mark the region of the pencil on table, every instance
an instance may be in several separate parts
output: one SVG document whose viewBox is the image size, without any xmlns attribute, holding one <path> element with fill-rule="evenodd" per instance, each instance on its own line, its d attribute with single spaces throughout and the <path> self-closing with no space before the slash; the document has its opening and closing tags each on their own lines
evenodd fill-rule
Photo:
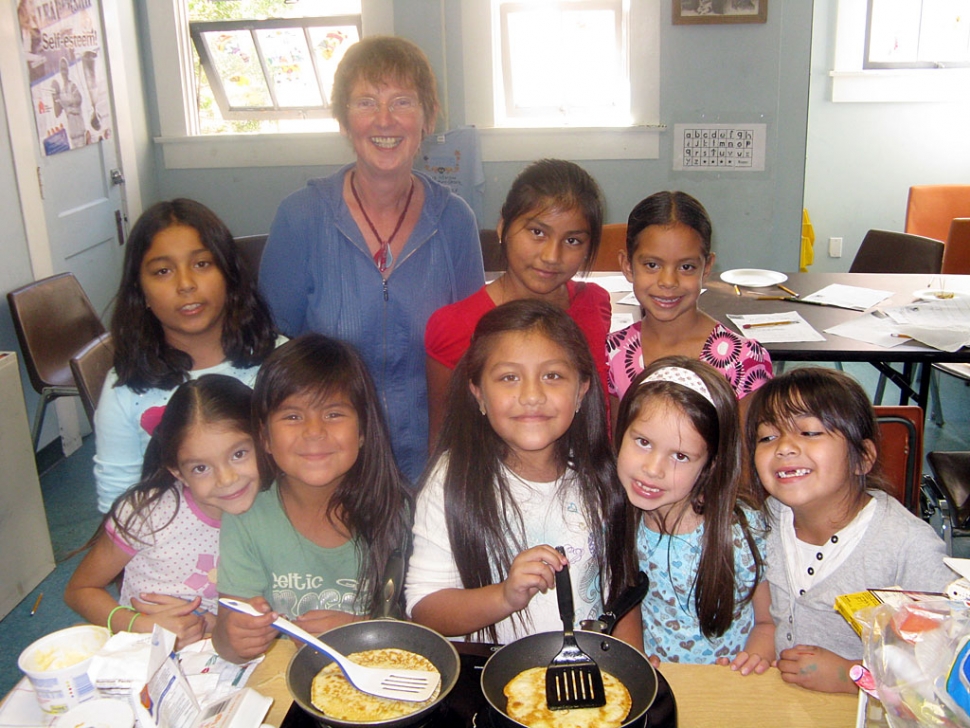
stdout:
<svg viewBox="0 0 970 728">
<path fill-rule="evenodd" d="M 777 326 L 795 324 L 799 322 L 788 320 L 786 321 L 778 321 L 755 323 L 751 323 L 743 324 L 741 328 L 745 329 Z"/>
<path fill-rule="evenodd" d="M 737 284 L 734 285 L 734 290 L 737 296 L 741 296 L 742 294 L 741 290 Z"/>
<path fill-rule="evenodd" d="M 797 299 L 799 296 L 799 294 L 783 285 L 776 285 L 780 290 L 784 291 Z"/>
</svg>

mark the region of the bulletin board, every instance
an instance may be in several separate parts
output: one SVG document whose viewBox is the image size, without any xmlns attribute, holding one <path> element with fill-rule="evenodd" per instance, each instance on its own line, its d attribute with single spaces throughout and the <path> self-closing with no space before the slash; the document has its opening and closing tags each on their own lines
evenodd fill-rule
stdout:
<svg viewBox="0 0 970 728">
<path fill-rule="evenodd" d="M 673 169 L 677 171 L 752 172 L 764 172 L 765 168 L 767 125 L 762 123 L 707 124 L 687 123 L 674 125 Z"/>
</svg>

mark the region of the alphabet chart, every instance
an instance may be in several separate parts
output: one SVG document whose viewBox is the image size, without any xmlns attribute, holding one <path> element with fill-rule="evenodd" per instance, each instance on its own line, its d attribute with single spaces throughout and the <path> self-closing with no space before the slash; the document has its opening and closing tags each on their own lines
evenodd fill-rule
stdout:
<svg viewBox="0 0 970 728">
<path fill-rule="evenodd" d="M 761 172 L 765 170 L 766 127 L 765 123 L 739 124 L 699 124 L 675 124 L 673 166 L 675 171 L 728 171 Z"/>
</svg>

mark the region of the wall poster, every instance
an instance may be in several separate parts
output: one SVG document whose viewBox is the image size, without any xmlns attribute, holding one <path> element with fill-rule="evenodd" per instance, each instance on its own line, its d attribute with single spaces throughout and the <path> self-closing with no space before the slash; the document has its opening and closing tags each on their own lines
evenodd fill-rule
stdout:
<svg viewBox="0 0 970 728">
<path fill-rule="evenodd" d="M 18 0 L 18 15 L 23 50 L 29 74 L 33 109 L 43 154 L 48 156 L 96 143 L 111 136 L 113 123 L 110 108 L 104 42 L 100 20 L 100 5 L 98 0 Z"/>
</svg>

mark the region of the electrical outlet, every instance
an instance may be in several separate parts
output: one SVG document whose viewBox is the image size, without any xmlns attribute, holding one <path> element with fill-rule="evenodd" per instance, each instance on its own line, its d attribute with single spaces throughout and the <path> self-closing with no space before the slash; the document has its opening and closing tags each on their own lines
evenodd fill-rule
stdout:
<svg viewBox="0 0 970 728">
<path fill-rule="evenodd" d="M 843 241 L 842 237 L 829 237 L 828 251 L 829 257 L 836 258 L 842 257 L 842 247 Z"/>
</svg>

